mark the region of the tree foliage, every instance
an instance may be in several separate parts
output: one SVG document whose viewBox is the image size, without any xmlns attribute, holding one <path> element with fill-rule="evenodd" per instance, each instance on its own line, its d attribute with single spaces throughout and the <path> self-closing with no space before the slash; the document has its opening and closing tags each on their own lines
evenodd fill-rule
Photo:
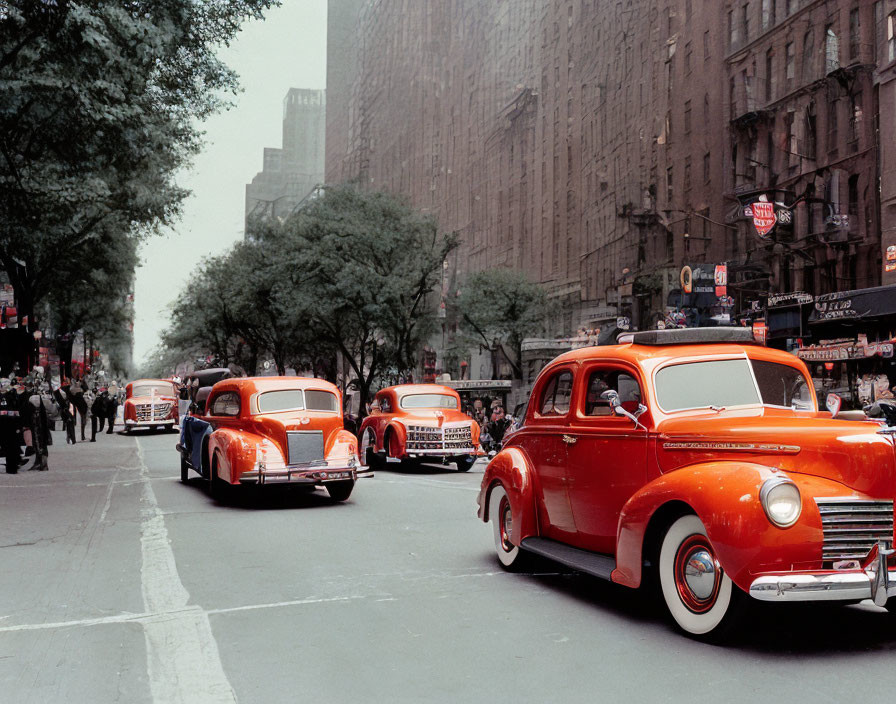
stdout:
<svg viewBox="0 0 896 704">
<path fill-rule="evenodd" d="M 165 337 L 166 345 L 193 352 L 202 349 L 224 361 L 233 361 L 239 343 L 272 356 L 281 374 L 286 366 L 319 365 L 339 354 L 351 367 L 363 408 L 375 380 L 415 370 L 416 355 L 431 332 L 434 318 L 429 296 L 439 282 L 443 260 L 459 244 L 456 235 L 440 235 L 434 220 L 418 213 L 389 194 L 362 191 L 350 186 L 326 187 L 322 196 L 283 222 L 259 220 L 250 226 L 251 238 L 221 258 L 210 260 L 185 289 L 173 312 L 172 325 Z"/>
<path fill-rule="evenodd" d="M 472 274 L 467 278 L 456 304 L 462 333 L 467 342 L 483 346 L 492 353 L 493 367 L 497 369 L 499 360 L 502 355 L 510 365 L 516 379 L 523 380 L 522 343 L 524 339 L 544 332 L 546 323 L 555 309 L 541 286 L 529 280 L 522 271 L 505 268 L 494 268 Z"/>
<path fill-rule="evenodd" d="M 214 54 L 218 46 L 230 42 L 245 19 L 260 17 L 276 0 L 123 0 L 117 3 L 106 0 L 11 0 L 0 24 L 0 265 L 7 271 L 25 313 L 39 312 L 45 302 L 66 305 L 81 280 L 88 281 L 100 264 L 97 256 L 102 248 L 132 252 L 135 246 L 122 243 L 156 231 L 176 218 L 187 192 L 176 184 L 175 177 L 201 147 L 197 122 L 226 105 L 226 95 L 237 90 L 237 77 Z M 131 254 L 107 262 L 132 276 L 135 259 Z M 57 320 L 79 321 L 80 316 L 64 313 Z M 118 273 L 106 270 L 102 276 L 118 277 Z"/>
</svg>

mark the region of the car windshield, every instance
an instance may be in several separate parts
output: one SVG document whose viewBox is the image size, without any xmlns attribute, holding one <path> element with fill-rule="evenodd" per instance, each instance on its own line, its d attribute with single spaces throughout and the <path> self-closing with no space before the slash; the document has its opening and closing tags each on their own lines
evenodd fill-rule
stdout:
<svg viewBox="0 0 896 704">
<path fill-rule="evenodd" d="M 424 409 L 437 408 L 452 409 L 456 410 L 458 406 L 457 398 L 451 395 L 431 393 L 432 394 L 413 394 L 404 396 L 400 399 L 399 404 L 402 409 L 412 409 L 419 408 Z"/>
<path fill-rule="evenodd" d="M 176 396 L 173 386 L 168 384 L 160 383 L 158 384 L 141 384 L 133 387 L 132 396 L 137 397 L 157 395 L 155 396 Z"/>
<path fill-rule="evenodd" d="M 305 410 L 331 412 L 338 412 L 337 398 L 332 392 L 317 390 L 285 389 L 260 394 L 257 401 L 259 413 L 269 413 L 290 410 Z"/>
<path fill-rule="evenodd" d="M 758 360 L 751 361 L 745 358 L 737 359 L 701 361 L 668 366 L 657 372 L 655 383 L 657 400 L 660 407 L 666 412 L 696 408 L 722 408 L 747 405 L 767 405 L 780 406 L 802 410 L 812 410 L 814 406 L 812 399 L 813 388 L 808 385 L 804 376 L 798 369 L 782 364 Z"/>
</svg>

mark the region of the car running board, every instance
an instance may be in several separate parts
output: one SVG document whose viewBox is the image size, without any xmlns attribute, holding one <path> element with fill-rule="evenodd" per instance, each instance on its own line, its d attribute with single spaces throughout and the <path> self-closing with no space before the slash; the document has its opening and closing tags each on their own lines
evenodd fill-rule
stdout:
<svg viewBox="0 0 896 704">
<path fill-rule="evenodd" d="M 576 570 L 607 580 L 611 580 L 611 574 L 616 566 L 615 559 L 610 556 L 580 549 L 549 539 L 537 537 L 532 537 L 521 540 L 521 547 L 528 551 L 563 564 Z"/>
</svg>

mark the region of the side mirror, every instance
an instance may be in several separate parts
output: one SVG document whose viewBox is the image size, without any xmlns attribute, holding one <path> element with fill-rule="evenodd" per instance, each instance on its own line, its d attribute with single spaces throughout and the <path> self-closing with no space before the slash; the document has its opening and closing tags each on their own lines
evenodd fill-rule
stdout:
<svg viewBox="0 0 896 704">
<path fill-rule="evenodd" d="M 842 404 L 842 398 L 837 394 L 833 393 L 829 393 L 826 398 L 826 408 L 835 419 L 840 411 Z"/>
<path fill-rule="evenodd" d="M 626 410 L 622 405 L 619 399 L 618 392 L 612 389 L 609 389 L 601 393 L 601 398 L 607 400 L 612 410 L 615 415 L 627 417 L 633 421 L 636 427 L 640 427 L 646 430 L 646 427 L 639 423 L 638 418 L 648 409 L 642 404 L 640 404 L 634 414 Z"/>
</svg>

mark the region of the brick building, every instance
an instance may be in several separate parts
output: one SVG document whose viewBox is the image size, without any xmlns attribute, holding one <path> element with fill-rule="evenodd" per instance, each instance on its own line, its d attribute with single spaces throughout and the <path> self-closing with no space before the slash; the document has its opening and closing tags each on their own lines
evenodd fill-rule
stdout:
<svg viewBox="0 0 896 704">
<path fill-rule="evenodd" d="M 283 127 L 282 148 L 265 148 L 263 168 L 246 187 L 246 220 L 252 215 L 261 216 L 282 217 L 288 214 L 319 184 L 324 181 L 326 93 L 321 90 L 291 88 L 283 100 Z"/>
<path fill-rule="evenodd" d="M 330 0 L 328 94 L 341 111 L 327 119 L 327 182 L 356 179 L 369 186 L 407 194 L 416 206 L 437 215 L 443 230 L 461 232 L 465 243 L 457 266 L 474 270 L 503 265 L 524 269 L 566 305 L 554 333 L 567 336 L 579 326 L 607 325 L 624 315 L 641 328 L 656 326 L 672 307 L 685 310 L 691 323 L 752 316 L 770 293 L 807 292 L 811 295 L 896 282 L 896 272 L 885 272 L 886 247 L 896 244 L 896 116 L 895 0 L 633 0 L 625 3 L 531 0 L 485 3 L 474 0 L 423 3 L 412 0 Z M 708 272 L 726 262 L 731 300 L 721 308 L 716 297 L 682 296 L 678 277 L 685 263 Z M 792 229 L 780 226 L 761 238 L 743 208 L 762 196 L 792 208 Z"/>
</svg>

